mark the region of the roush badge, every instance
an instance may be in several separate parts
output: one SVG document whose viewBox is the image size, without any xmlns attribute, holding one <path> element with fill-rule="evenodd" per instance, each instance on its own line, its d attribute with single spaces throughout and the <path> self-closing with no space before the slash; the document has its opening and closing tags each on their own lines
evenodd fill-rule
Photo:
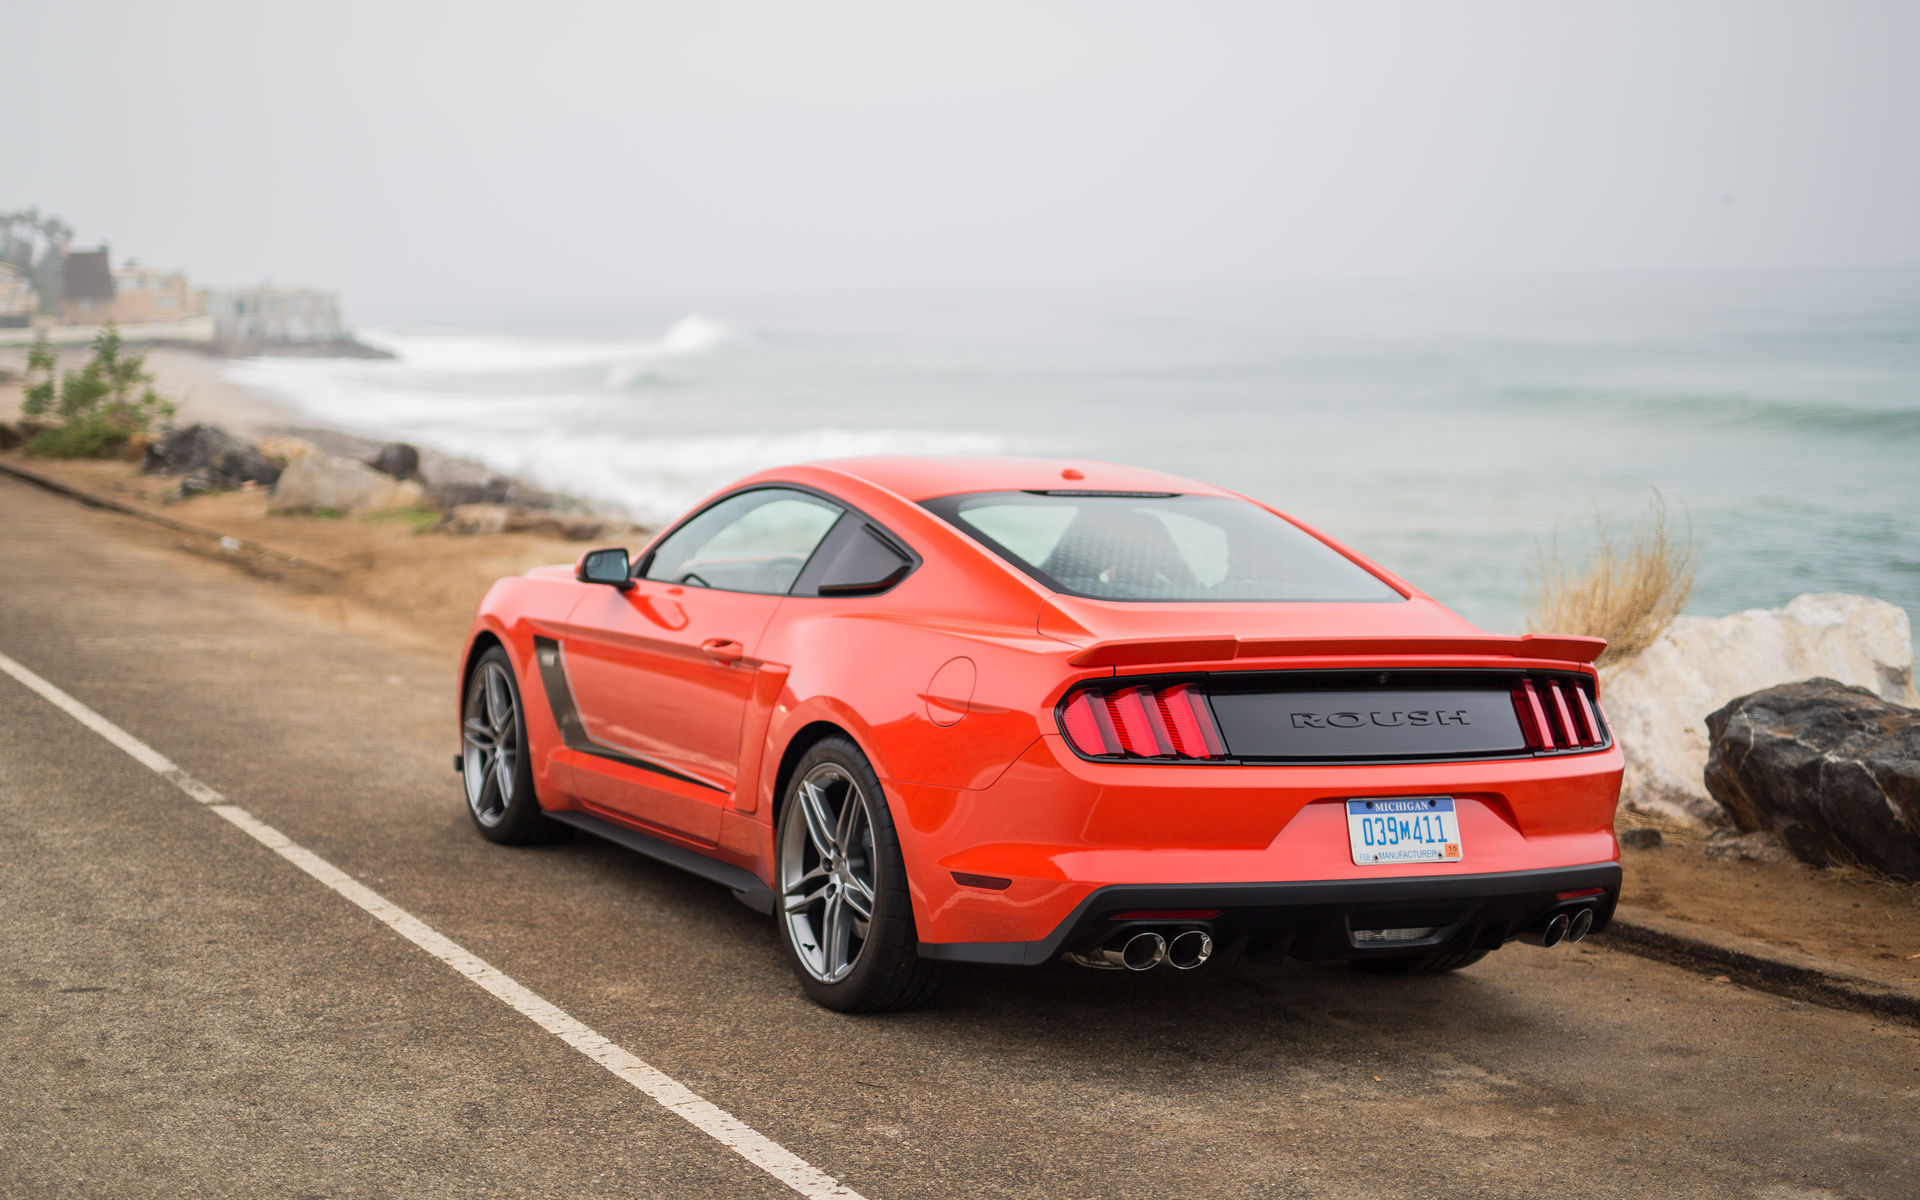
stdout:
<svg viewBox="0 0 1920 1200">
<path fill-rule="evenodd" d="M 1351 711 L 1330 713 L 1294 712 L 1290 714 L 1292 728 L 1357 728 L 1368 725 L 1389 728 L 1408 726 L 1418 727 L 1456 725 L 1465 726 L 1472 723 L 1466 709 L 1428 709 L 1420 710 L 1364 713 Z"/>
</svg>

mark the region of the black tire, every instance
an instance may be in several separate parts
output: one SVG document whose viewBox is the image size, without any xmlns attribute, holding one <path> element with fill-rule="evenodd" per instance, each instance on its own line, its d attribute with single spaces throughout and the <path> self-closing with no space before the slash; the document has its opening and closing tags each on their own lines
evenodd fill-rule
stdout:
<svg viewBox="0 0 1920 1200">
<path fill-rule="evenodd" d="M 879 781 L 862 753 L 850 740 L 835 735 L 815 744 L 796 765 L 783 795 L 776 840 L 776 917 L 783 949 L 804 990 L 818 1004 L 842 1012 L 900 1011 L 924 1006 L 933 998 L 944 976 L 943 964 L 920 958 L 906 874 L 895 828 Z M 819 836 L 809 830 L 808 805 L 818 820 L 823 812 L 832 818 Z M 835 918 L 835 902 L 845 929 L 845 943 L 836 953 Z M 858 905 L 871 905 L 862 936 Z M 861 805 L 857 812 L 848 812 L 848 803 Z"/>
<path fill-rule="evenodd" d="M 1442 950 L 1388 957 L 1374 957 L 1352 960 L 1355 966 L 1373 973 L 1390 976 L 1414 976 L 1440 974 L 1464 969 L 1482 960 L 1490 951 L 1484 948 L 1471 948 L 1463 950 Z"/>
<path fill-rule="evenodd" d="M 513 667 L 505 650 L 496 644 L 481 655 L 471 670 L 462 702 L 462 783 L 468 814 L 480 834 L 490 841 L 503 844 L 525 844 L 553 840 L 565 828 L 543 816 L 535 793 L 521 695 Z M 505 708 L 500 694 L 486 695 L 490 686 L 504 691 Z"/>
</svg>

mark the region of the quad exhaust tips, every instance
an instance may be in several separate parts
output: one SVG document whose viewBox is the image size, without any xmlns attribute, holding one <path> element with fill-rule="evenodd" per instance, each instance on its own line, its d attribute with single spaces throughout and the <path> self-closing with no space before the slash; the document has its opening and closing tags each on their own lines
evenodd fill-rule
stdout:
<svg viewBox="0 0 1920 1200">
<path fill-rule="evenodd" d="M 1594 919 L 1594 910 L 1589 907 L 1583 907 L 1571 912 L 1563 911 L 1552 913 L 1540 923 L 1522 932 L 1519 938 L 1527 943 L 1545 947 L 1552 947 L 1565 942 L 1569 944 L 1581 942 L 1591 930 Z"/>
<path fill-rule="evenodd" d="M 1123 935 L 1100 947 L 1064 955 L 1070 961 L 1095 969 L 1146 971 L 1165 963 L 1177 970 L 1192 970 L 1207 962 L 1214 951 L 1213 939 L 1206 930 L 1189 928 L 1168 934 L 1152 931 L 1141 931 Z"/>
<path fill-rule="evenodd" d="M 1213 942 L 1210 934 L 1203 930 L 1189 929 L 1175 935 L 1167 944 L 1165 961 L 1176 970 L 1192 970 L 1204 964 L 1210 958 L 1213 951 Z"/>
</svg>

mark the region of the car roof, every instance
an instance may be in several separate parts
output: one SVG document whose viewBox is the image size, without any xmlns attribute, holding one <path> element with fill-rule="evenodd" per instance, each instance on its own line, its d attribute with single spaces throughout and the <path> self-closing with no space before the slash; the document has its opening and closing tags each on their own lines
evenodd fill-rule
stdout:
<svg viewBox="0 0 1920 1200">
<path fill-rule="evenodd" d="M 1001 491 L 1078 490 L 1132 492 L 1166 492 L 1223 495 L 1231 494 L 1217 487 L 1157 471 L 1088 459 L 997 456 L 901 456 L 856 457 L 815 461 L 809 465 L 856 477 L 914 502 L 961 493 Z"/>
</svg>

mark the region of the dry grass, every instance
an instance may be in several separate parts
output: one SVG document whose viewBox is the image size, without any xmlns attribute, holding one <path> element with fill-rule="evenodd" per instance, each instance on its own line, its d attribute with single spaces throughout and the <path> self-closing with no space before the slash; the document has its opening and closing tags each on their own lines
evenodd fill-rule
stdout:
<svg viewBox="0 0 1920 1200">
<path fill-rule="evenodd" d="M 1676 530 L 1669 519 L 1664 498 L 1656 491 L 1645 516 L 1623 531 L 1596 514 L 1589 549 L 1583 560 L 1570 560 L 1561 553 L 1557 536 L 1532 574 L 1533 585 L 1527 608 L 1527 628 L 1538 632 L 1596 636 L 1606 638 L 1609 645 L 1598 661 L 1601 666 L 1617 665 L 1643 651 L 1680 614 L 1691 595 L 1695 576 L 1696 552 L 1689 523 Z"/>
</svg>

